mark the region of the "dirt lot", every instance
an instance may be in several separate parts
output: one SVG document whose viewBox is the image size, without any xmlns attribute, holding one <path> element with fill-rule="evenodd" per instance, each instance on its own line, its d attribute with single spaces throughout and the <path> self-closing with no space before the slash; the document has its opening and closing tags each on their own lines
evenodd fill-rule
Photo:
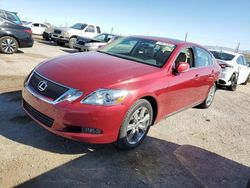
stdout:
<svg viewBox="0 0 250 188">
<path fill-rule="evenodd" d="M 193 108 L 170 117 L 151 128 L 149 135 L 143 144 L 134 150 L 125 152 L 116 150 L 113 145 L 89 145 L 72 141 L 53 135 L 39 126 L 26 116 L 20 105 L 21 97 L 21 89 L 24 77 L 41 61 L 55 56 L 75 52 L 70 49 L 56 46 L 52 44 L 45 44 L 40 40 L 30 49 L 23 49 L 14 55 L 6 55 L 0 54 L 0 175 L 0 188 L 17 186 L 22 187 L 172 187 L 226 187 L 245 188 L 250 176 L 250 84 L 246 86 L 239 86 L 236 92 L 232 92 L 221 89 L 217 91 L 215 100 L 211 108 L 204 110 Z"/>
</svg>

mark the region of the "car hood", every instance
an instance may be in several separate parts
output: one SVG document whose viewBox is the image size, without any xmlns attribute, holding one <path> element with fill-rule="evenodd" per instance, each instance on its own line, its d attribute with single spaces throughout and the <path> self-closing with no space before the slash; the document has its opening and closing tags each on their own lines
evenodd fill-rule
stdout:
<svg viewBox="0 0 250 188">
<path fill-rule="evenodd" d="M 160 70 L 159 68 L 152 66 L 116 57 L 98 52 L 90 52 L 86 53 L 79 53 L 68 55 L 61 56 L 57 58 L 49 60 L 36 68 L 36 72 L 47 78 L 51 80 L 70 87 L 84 91 L 91 91 L 95 90 L 99 88 L 110 88 L 122 86 L 120 89 L 127 89 L 123 81 L 132 80 L 133 78 L 137 78 L 141 76 L 155 72 Z"/>
</svg>

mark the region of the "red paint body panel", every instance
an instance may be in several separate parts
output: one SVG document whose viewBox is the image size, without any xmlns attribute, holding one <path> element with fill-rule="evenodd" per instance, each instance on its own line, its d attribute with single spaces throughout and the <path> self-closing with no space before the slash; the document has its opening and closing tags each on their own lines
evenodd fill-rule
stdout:
<svg viewBox="0 0 250 188">
<path fill-rule="evenodd" d="M 40 100 L 34 96 L 25 88 L 23 90 L 23 98 L 27 103 L 40 112 L 56 120 L 51 128 L 41 125 L 50 131 L 61 136 L 80 141 L 92 143 L 111 143 L 116 141 L 118 136 L 120 127 L 128 109 L 139 99 L 148 96 L 153 97 L 156 101 L 158 106 L 155 124 L 164 117 L 175 112 L 203 101 L 205 99 L 210 88 L 217 80 L 219 75 L 220 69 L 219 65 L 215 64 L 209 67 L 190 69 L 178 75 L 173 74 L 172 69 L 172 65 L 176 57 L 182 48 L 190 46 L 198 46 L 194 44 L 158 38 L 146 37 L 149 39 L 172 43 L 177 46 L 163 68 L 159 68 L 111 56 L 97 52 L 81 53 L 63 56 L 48 61 L 37 67 L 35 71 L 47 78 L 58 83 L 80 90 L 84 92 L 83 96 L 77 100 L 71 103 L 67 102 L 63 102 L 53 105 Z M 100 106 L 81 104 L 80 101 L 89 94 L 99 88 L 122 89 L 130 91 L 130 93 L 123 103 L 115 106 Z M 90 127 L 102 129 L 103 133 L 98 135 L 81 133 L 71 133 L 61 131 L 68 125 L 73 125 L 81 127 Z"/>
</svg>

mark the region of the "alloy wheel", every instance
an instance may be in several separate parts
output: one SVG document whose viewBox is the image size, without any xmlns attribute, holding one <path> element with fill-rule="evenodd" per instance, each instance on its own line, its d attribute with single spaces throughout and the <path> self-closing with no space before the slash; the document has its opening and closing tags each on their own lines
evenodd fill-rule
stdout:
<svg viewBox="0 0 250 188">
<path fill-rule="evenodd" d="M 210 89 L 209 93 L 208 94 L 207 100 L 206 101 L 206 105 L 209 106 L 210 106 L 214 98 L 216 90 L 216 86 L 214 84 Z"/>
<path fill-rule="evenodd" d="M 12 39 L 11 38 L 7 38 L 5 39 L 1 42 L 1 44 L 2 50 L 6 53 L 13 53 L 15 52 L 17 47 L 17 43 Z"/>
<path fill-rule="evenodd" d="M 141 107 L 135 111 L 130 118 L 127 128 L 127 134 L 126 138 L 129 144 L 135 144 L 139 142 L 147 132 L 150 122 L 151 116 L 150 118 L 150 114 L 147 108 L 145 107 Z"/>
</svg>

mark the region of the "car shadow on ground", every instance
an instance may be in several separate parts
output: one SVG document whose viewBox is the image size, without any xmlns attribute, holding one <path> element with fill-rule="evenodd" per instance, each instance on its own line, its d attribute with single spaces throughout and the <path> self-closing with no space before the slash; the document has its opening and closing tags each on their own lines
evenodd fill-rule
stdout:
<svg viewBox="0 0 250 188">
<path fill-rule="evenodd" d="M 40 39 L 38 39 L 34 40 L 38 43 L 44 44 L 52 46 L 57 46 L 57 44 L 55 42 L 51 41 L 47 41 Z"/>
<path fill-rule="evenodd" d="M 142 145 L 135 149 L 130 151 L 122 151 L 118 150 L 112 145 L 104 145 L 94 146 L 76 142 L 65 139 L 52 134 L 42 128 L 32 121 L 23 111 L 21 107 L 21 91 L 0 94 L 0 103 L 2 107 L 0 111 L 1 122 L 0 127 L 0 134 L 7 139 L 36 148 L 56 153 L 66 154 L 85 153 L 80 157 L 62 165 L 19 185 L 18 187 L 115 187 L 183 187 L 187 188 L 192 187 L 211 187 L 215 188 L 219 187 L 236 188 L 242 187 L 245 188 L 250 176 L 250 168 L 212 152 L 190 145 L 180 145 L 163 140 L 151 137 L 147 137 Z"/>
</svg>

